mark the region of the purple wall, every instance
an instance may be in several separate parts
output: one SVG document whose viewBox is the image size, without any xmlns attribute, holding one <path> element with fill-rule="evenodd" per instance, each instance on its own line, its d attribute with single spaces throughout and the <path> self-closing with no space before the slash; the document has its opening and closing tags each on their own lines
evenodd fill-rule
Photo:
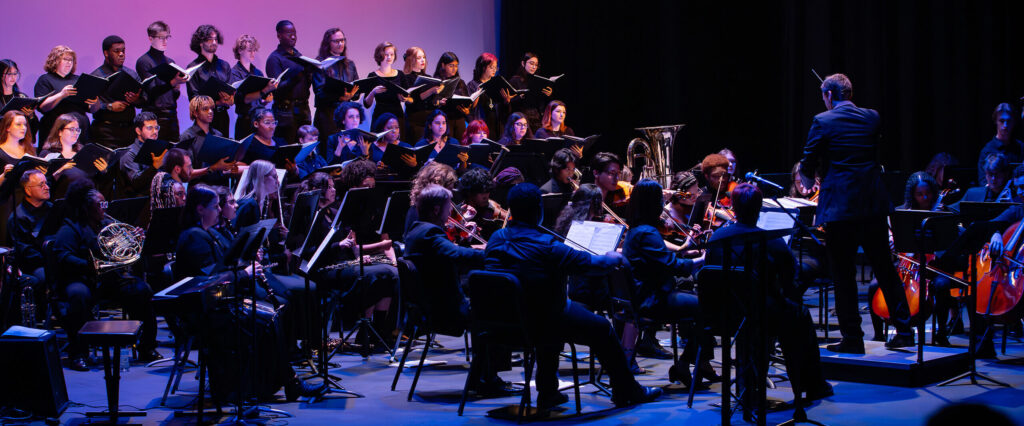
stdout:
<svg viewBox="0 0 1024 426">
<path fill-rule="evenodd" d="M 277 44 L 274 26 L 278 20 L 288 19 L 296 25 L 298 36 L 297 48 L 306 56 L 315 57 L 324 31 L 331 27 L 340 27 L 346 34 L 349 57 L 355 61 L 361 78 L 374 69 L 373 49 L 380 42 L 389 41 L 397 46 L 399 57 L 396 66 L 400 67 L 402 51 L 413 45 L 423 48 L 427 54 L 428 69 L 431 74 L 437 60 L 444 51 L 453 51 L 460 57 L 460 74 L 465 78 L 471 78 L 474 60 L 482 51 L 496 52 L 494 2 L 486 0 L 402 0 L 384 1 L 268 0 L 226 1 L 222 0 L 166 2 L 128 0 L 85 1 L 81 0 L 5 2 L 5 22 L 0 39 L 0 58 L 11 58 L 20 66 L 22 74 L 19 87 L 30 95 L 50 48 L 60 44 L 68 45 L 77 52 L 79 73 L 90 72 L 102 63 L 101 40 L 108 35 L 117 34 L 126 40 L 127 56 L 126 65 L 133 68 L 137 58 L 150 47 L 145 28 L 154 20 L 162 20 L 170 26 L 172 37 L 166 54 L 183 65 L 196 57 L 187 47 L 193 31 L 201 24 L 213 24 L 223 33 L 224 43 L 218 50 L 218 56 L 234 64 L 231 50 L 237 37 L 243 34 L 255 35 L 261 45 L 257 58 L 257 67 L 265 71 L 265 59 Z M 178 110 L 183 131 L 188 125 L 187 99 L 183 89 Z"/>
</svg>

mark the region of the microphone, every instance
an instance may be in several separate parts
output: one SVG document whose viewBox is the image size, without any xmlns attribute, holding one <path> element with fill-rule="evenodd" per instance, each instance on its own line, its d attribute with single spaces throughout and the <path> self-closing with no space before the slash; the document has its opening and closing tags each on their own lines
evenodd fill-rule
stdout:
<svg viewBox="0 0 1024 426">
<path fill-rule="evenodd" d="M 780 191 L 783 191 L 783 188 L 779 185 L 766 179 L 759 176 L 752 172 L 747 172 L 744 178 L 748 181 L 752 181 L 763 185 L 768 186 Z"/>
</svg>

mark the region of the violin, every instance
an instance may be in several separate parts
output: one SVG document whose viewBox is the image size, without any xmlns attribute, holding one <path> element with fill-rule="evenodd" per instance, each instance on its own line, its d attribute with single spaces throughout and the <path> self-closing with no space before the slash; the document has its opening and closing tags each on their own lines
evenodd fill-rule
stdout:
<svg viewBox="0 0 1024 426">
<path fill-rule="evenodd" d="M 469 228 L 468 222 L 456 206 L 452 202 L 452 212 L 446 222 L 445 230 L 448 239 L 453 242 L 457 243 L 468 239 L 472 239 L 480 244 L 487 244 L 485 240 L 473 230 Z"/>
</svg>

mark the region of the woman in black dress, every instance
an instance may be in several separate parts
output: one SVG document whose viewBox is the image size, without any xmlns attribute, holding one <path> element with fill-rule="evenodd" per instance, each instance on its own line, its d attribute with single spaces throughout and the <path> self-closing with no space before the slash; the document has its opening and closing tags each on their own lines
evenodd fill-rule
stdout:
<svg viewBox="0 0 1024 426">
<path fill-rule="evenodd" d="M 445 81 L 453 79 L 458 79 L 453 83 L 449 83 L 455 85 L 452 95 L 468 96 L 469 92 L 466 84 L 461 78 L 459 74 L 459 60 L 457 56 L 454 52 L 444 52 L 440 58 L 436 66 L 434 77 Z M 476 105 L 475 103 L 469 106 L 460 106 L 448 103 L 448 99 L 437 99 L 436 104 L 440 106 L 447 116 L 449 133 L 456 139 L 461 139 L 463 134 L 465 133 L 467 118 Z"/>
<path fill-rule="evenodd" d="M 316 110 L 313 123 L 319 131 L 321 143 L 325 142 L 328 136 L 336 133 L 338 129 L 333 118 L 334 112 L 340 104 L 351 100 L 360 88 L 354 87 L 337 98 L 329 97 L 325 90 L 327 78 L 332 78 L 350 83 L 358 78 L 355 62 L 347 57 L 347 39 L 344 32 L 338 27 L 329 29 L 325 32 L 319 49 L 319 53 L 316 59 L 322 61 L 329 58 L 336 57 L 343 58 L 327 68 L 313 74 L 313 83 Z"/>
<path fill-rule="evenodd" d="M 527 117 L 531 131 L 535 131 L 541 127 L 541 122 L 540 111 L 547 104 L 551 97 L 553 92 L 551 87 L 545 87 L 538 94 L 531 91 L 526 93 L 525 96 L 513 100 L 511 106 L 513 111 L 518 111 L 523 113 Z M 525 52 L 519 68 L 516 74 L 511 78 L 509 82 L 515 89 L 520 90 L 528 89 L 529 85 L 528 80 L 530 75 L 534 75 L 539 67 L 539 58 L 534 54 L 530 52 Z"/>
<path fill-rule="evenodd" d="M 58 117 L 44 143 L 40 156 L 46 158 L 62 158 L 71 160 L 83 146 L 79 139 L 82 130 L 76 118 L 70 114 L 64 114 Z M 51 189 L 51 199 L 63 199 L 68 187 L 72 182 L 82 179 L 92 179 L 100 191 L 108 193 L 103 189 L 110 189 L 111 174 L 107 173 L 108 167 L 107 161 L 102 158 L 97 158 L 92 165 L 98 172 L 92 177 L 82 169 L 77 167 L 73 161 L 67 163 L 60 169 L 53 173 L 54 185 Z"/>
<path fill-rule="evenodd" d="M 424 130 L 423 125 L 427 115 L 437 107 L 432 104 L 432 96 L 444 86 L 436 86 L 412 95 L 413 101 L 406 105 L 406 127 L 405 134 L 407 140 L 415 141 L 421 138 Z M 428 77 L 426 70 L 427 64 L 426 54 L 421 48 L 414 46 L 407 49 L 403 55 L 404 65 L 403 70 L 403 87 L 414 87 L 418 76 Z"/>
<path fill-rule="evenodd" d="M 480 95 L 475 108 L 471 112 L 467 121 L 482 120 L 490 131 L 488 138 L 495 140 L 500 138 L 501 120 L 509 114 L 509 106 L 514 98 L 507 90 L 502 89 L 501 98 L 493 99 L 486 93 Z M 498 69 L 497 57 L 490 53 L 485 52 L 477 58 L 473 72 L 473 79 L 467 85 L 468 93 L 475 93 L 485 83 L 495 77 Z"/>
<path fill-rule="evenodd" d="M 0 105 L 5 105 L 15 98 L 24 98 L 29 96 L 21 91 L 17 83 L 20 79 L 21 74 L 18 65 L 12 60 L 3 58 L 0 62 Z M 39 128 L 39 121 L 35 113 L 35 107 L 25 107 L 20 110 L 29 118 L 29 132 L 35 135 Z"/>
<path fill-rule="evenodd" d="M 378 85 L 368 92 L 364 99 L 364 107 L 369 108 L 373 105 L 373 114 L 369 122 L 371 122 L 384 113 L 392 113 L 397 117 L 404 128 L 405 116 L 402 104 L 413 100 L 401 94 L 392 93 L 383 85 Z M 379 67 L 375 70 L 370 72 L 369 77 L 375 76 L 401 87 L 405 78 L 403 72 L 393 67 L 397 55 L 395 46 L 389 42 L 383 42 L 376 46 L 374 53 L 374 58 Z"/>
<path fill-rule="evenodd" d="M 43 101 L 38 108 L 43 115 L 38 131 L 39 135 L 48 135 L 57 117 L 67 113 L 73 114 L 78 119 L 83 131 L 82 136 L 83 142 L 87 142 L 89 120 L 86 114 L 92 106 L 96 104 L 99 98 L 87 99 L 79 99 L 74 85 L 80 76 L 75 73 L 77 66 L 77 56 L 71 48 L 63 45 L 58 45 L 51 50 L 44 65 L 45 74 L 41 75 L 34 86 L 34 96 L 39 97 L 54 94 Z"/>
<path fill-rule="evenodd" d="M 540 139 L 544 139 L 552 137 L 560 137 L 564 135 L 575 136 L 573 130 L 565 124 L 566 111 L 566 107 L 564 103 L 558 100 L 551 100 L 545 109 L 542 120 L 542 127 L 536 131 L 536 138 Z"/>
</svg>

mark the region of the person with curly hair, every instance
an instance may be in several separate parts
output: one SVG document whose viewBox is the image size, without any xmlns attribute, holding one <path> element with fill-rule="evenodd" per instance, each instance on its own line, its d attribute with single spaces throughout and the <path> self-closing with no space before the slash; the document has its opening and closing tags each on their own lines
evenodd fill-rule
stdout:
<svg viewBox="0 0 1024 426">
<path fill-rule="evenodd" d="M 77 55 L 69 46 L 59 45 L 50 50 L 44 65 L 45 74 L 41 75 L 36 82 L 34 89 L 34 96 L 39 97 L 49 96 L 40 105 L 38 110 L 43 114 L 38 131 L 39 135 L 48 135 L 57 118 L 64 114 L 72 114 L 78 119 L 83 131 L 83 142 L 88 142 L 88 130 L 89 120 L 86 114 L 92 106 L 98 102 L 98 98 L 88 99 L 81 99 L 76 96 L 77 90 L 74 86 L 78 79 L 79 75 L 75 73 L 77 69 Z"/>
<path fill-rule="evenodd" d="M 231 81 L 232 68 L 230 64 L 216 55 L 217 48 L 224 42 L 221 32 L 215 27 L 211 25 L 200 25 L 193 34 L 190 43 L 190 49 L 198 55 L 186 68 L 201 65 L 187 84 L 187 93 L 190 100 L 199 95 L 211 96 L 215 100 L 214 119 L 211 127 L 218 130 L 223 136 L 229 134 L 229 118 L 227 110 L 235 103 L 234 96 L 222 90 L 212 93 L 206 90 L 207 85 L 212 84 L 211 79 L 226 84 Z"/>
</svg>

